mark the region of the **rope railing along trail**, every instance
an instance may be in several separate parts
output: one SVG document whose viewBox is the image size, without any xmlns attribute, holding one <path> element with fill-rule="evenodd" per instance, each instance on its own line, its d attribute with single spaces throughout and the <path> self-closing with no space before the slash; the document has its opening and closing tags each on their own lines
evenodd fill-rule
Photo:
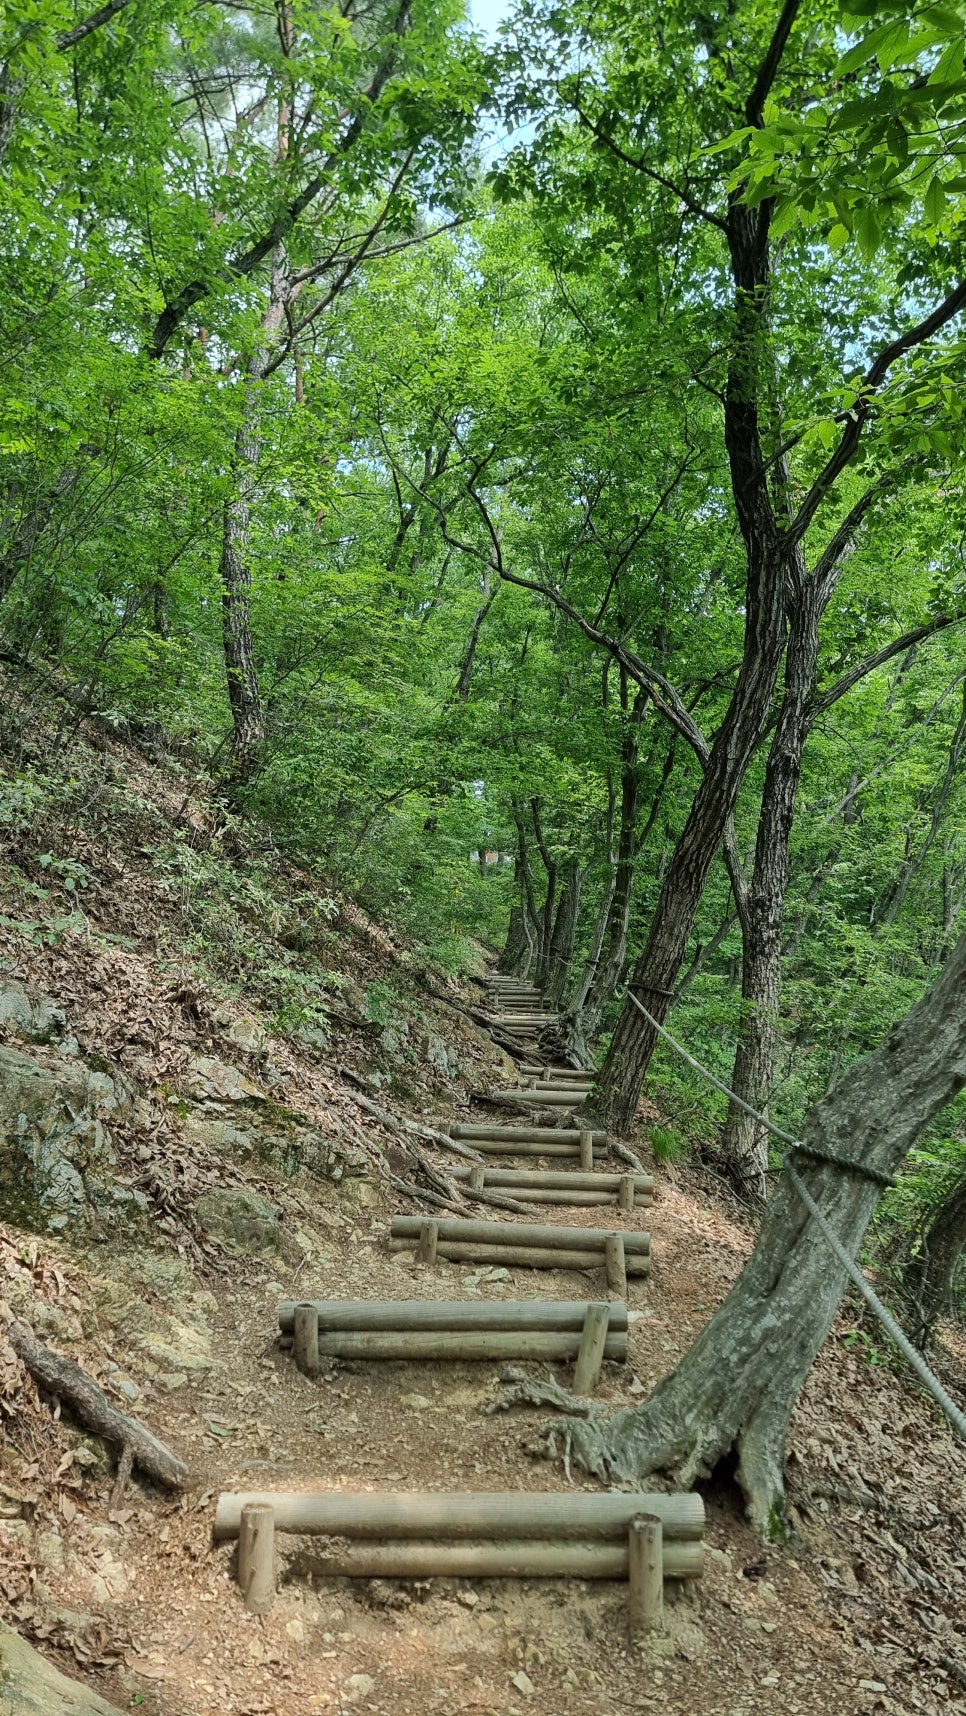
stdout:
<svg viewBox="0 0 966 1716">
<path fill-rule="evenodd" d="M 854 1260 L 850 1256 L 789 1160 L 791 1153 L 796 1149 L 818 1160 L 864 1175 L 886 1185 L 892 1183 L 888 1176 L 872 1172 L 860 1164 L 823 1153 L 785 1131 L 745 1101 L 691 1055 L 649 1011 L 629 989 L 629 998 L 660 1036 L 703 1078 L 790 1147 L 783 1160 L 782 1171 L 815 1222 L 820 1232 L 848 1276 L 911 1368 L 961 1437 L 966 1438 L 966 1417 L 875 1292 Z"/>
</svg>

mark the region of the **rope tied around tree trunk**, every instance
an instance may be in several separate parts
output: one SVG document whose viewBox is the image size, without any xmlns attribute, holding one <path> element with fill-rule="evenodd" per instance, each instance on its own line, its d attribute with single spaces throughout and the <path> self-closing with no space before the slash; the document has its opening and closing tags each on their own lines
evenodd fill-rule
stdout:
<svg viewBox="0 0 966 1716">
<path fill-rule="evenodd" d="M 851 1172 L 861 1173 L 888 1186 L 893 1183 L 892 1179 L 851 1161 L 824 1154 L 786 1132 L 742 1099 L 692 1056 L 643 1005 L 629 988 L 628 996 L 652 1026 L 685 1061 L 714 1087 L 754 1118 L 770 1132 L 790 1146 L 784 1157 L 781 1170 L 817 1225 L 820 1232 L 849 1278 L 926 1389 L 939 1406 L 954 1429 L 966 1441 L 966 1416 L 952 1399 L 947 1390 L 874 1291 L 855 1261 L 850 1256 L 791 1162 L 790 1157 L 796 1150 Z"/>
</svg>

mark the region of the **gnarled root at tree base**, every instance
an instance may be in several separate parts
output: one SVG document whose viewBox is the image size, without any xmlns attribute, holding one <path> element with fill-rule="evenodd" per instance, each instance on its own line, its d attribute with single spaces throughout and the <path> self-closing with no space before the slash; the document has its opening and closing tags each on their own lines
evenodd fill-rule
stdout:
<svg viewBox="0 0 966 1716">
<path fill-rule="evenodd" d="M 848 1277 L 786 1177 L 767 1206 L 757 1247 L 733 1289 L 675 1371 L 661 1382 L 647 1403 L 589 1423 L 552 1424 L 544 1432 L 556 1450 L 597 1476 L 630 1482 L 661 1471 L 680 1485 L 692 1484 L 730 1456 L 753 1523 L 769 1537 L 786 1536 L 783 1464 L 789 1418 L 813 1362 L 832 1326 Z M 853 1068 L 809 1114 L 795 1168 L 847 1252 L 855 1258 L 883 1187 L 932 1116 L 966 1084 L 966 935 L 959 942 L 933 986 L 890 1033 L 885 1043 Z"/>
</svg>

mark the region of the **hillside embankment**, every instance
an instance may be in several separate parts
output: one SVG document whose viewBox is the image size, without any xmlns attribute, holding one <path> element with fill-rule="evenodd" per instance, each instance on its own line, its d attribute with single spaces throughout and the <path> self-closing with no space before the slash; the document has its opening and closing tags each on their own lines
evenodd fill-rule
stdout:
<svg viewBox="0 0 966 1716">
<path fill-rule="evenodd" d="M 79 737 L 59 781 L 8 768 L 0 897 L 0 1292 L 4 1321 L 22 1319 L 174 1449 L 191 1468 L 186 1492 L 174 1496 L 133 1478 L 115 1500 L 112 1451 L 35 1387 L 10 1345 L 0 1337 L 0 1598 L 3 1618 L 75 1687 L 43 1683 L 41 1662 L 0 1637 L 0 1711 L 140 1709 L 158 1716 L 301 1716 L 305 1711 L 584 1716 L 612 1709 L 699 1715 L 966 1710 L 966 1458 L 932 1407 L 889 1363 L 875 1333 L 847 1306 L 814 1369 L 789 1431 L 789 1487 L 798 1540 L 788 1549 L 762 1545 L 747 1526 L 725 1473 L 708 1486 L 705 1576 L 668 1589 L 666 1634 L 641 1652 L 627 1646 L 625 1587 L 607 1582 L 320 1581 L 293 1555 L 269 1615 L 246 1613 L 231 1568 L 231 1548 L 210 1543 L 214 1498 L 224 1488 L 566 1489 L 567 1474 L 540 1452 L 541 1410 L 486 1411 L 500 1394 L 499 1365 L 331 1362 L 310 1382 L 275 1344 L 280 1298 L 593 1298 L 600 1284 L 570 1275 L 420 1262 L 388 1248 L 390 1214 L 418 1211 L 454 1159 L 416 1126 L 467 1115 L 474 1090 L 504 1084 L 514 1069 L 478 1020 L 480 989 L 421 961 L 401 937 L 250 838 L 180 771 L 93 732 Z M 598 1401 L 632 1405 L 676 1362 L 735 1280 L 754 1242 L 748 1224 L 698 1174 L 657 1165 L 650 1279 L 630 1282 L 630 1362 L 605 1365 Z M 952 1387 L 964 1387 L 966 1343 L 948 1328 L 940 1361 Z M 644 1120 L 634 1145 L 650 1168 Z M 579 1209 L 552 1216 L 580 1225 Z"/>
</svg>

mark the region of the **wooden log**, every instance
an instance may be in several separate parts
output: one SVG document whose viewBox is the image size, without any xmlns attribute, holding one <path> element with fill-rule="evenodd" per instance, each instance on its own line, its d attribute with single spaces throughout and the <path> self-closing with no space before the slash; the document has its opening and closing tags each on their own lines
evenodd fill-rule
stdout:
<svg viewBox="0 0 966 1716">
<path fill-rule="evenodd" d="M 581 1171 L 592 1171 L 593 1163 L 593 1144 L 592 1133 L 588 1130 L 581 1130 L 578 1147 Z"/>
<path fill-rule="evenodd" d="M 578 1356 L 582 1338 L 579 1330 L 557 1333 L 531 1332 L 520 1330 L 486 1329 L 471 1332 L 449 1331 L 329 1331 L 319 1335 L 318 1345 L 321 1356 L 363 1360 L 422 1362 L 439 1359 L 454 1362 L 472 1362 L 518 1358 L 554 1362 L 573 1360 Z M 603 1356 L 618 1362 L 627 1361 L 627 1332 L 607 1335 Z"/>
<path fill-rule="evenodd" d="M 334 1544 L 331 1549 L 307 1545 L 296 1557 L 299 1571 L 314 1578 L 331 1577 L 404 1579 L 449 1578 L 557 1578 L 626 1580 L 628 1576 L 628 1546 L 624 1544 L 591 1544 L 562 1540 L 555 1542 L 460 1543 L 404 1542 Z M 698 1543 L 671 1542 L 663 1548 L 663 1573 L 666 1578 L 698 1578 L 703 1570 L 703 1546 Z"/>
<path fill-rule="evenodd" d="M 576 1227 L 452 1218 L 442 1218 L 436 1223 L 439 1241 L 508 1243 L 532 1246 L 603 1250 L 606 1233 L 604 1229 L 593 1227 Z M 425 1224 L 420 1217 L 393 1215 L 391 1223 L 391 1238 L 417 1240 Z M 646 1232 L 628 1232 L 621 1235 L 626 1254 L 650 1253 L 650 1234 Z"/>
<path fill-rule="evenodd" d="M 591 1394 L 598 1380 L 603 1360 L 607 1355 L 609 1320 L 609 1305 L 605 1303 L 597 1303 L 588 1305 L 577 1358 L 573 1387 L 573 1391 L 577 1396 Z"/>
<path fill-rule="evenodd" d="M 440 1225 L 438 1221 L 432 1221 L 420 1220 L 418 1224 L 417 1249 L 417 1257 L 420 1262 L 434 1264 L 437 1258 L 439 1231 Z"/>
<path fill-rule="evenodd" d="M 294 1306 L 292 1320 L 294 1357 L 297 1368 L 304 1374 L 311 1377 L 317 1375 L 319 1368 L 319 1320 L 315 1302 L 301 1302 Z"/>
<path fill-rule="evenodd" d="M 628 1533 L 628 1618 L 630 1639 L 634 1643 L 641 1642 L 663 1626 L 663 1590 L 664 1570 L 662 1521 L 654 1515 L 640 1514 L 630 1522 Z"/>
<path fill-rule="evenodd" d="M 482 1155 L 533 1157 L 543 1159 L 576 1159 L 576 1149 L 573 1145 L 546 1144 L 518 1144 L 487 1140 L 479 1142 L 478 1148 Z M 604 1153 L 595 1149 L 595 1158 L 599 1159 Z M 551 1131 L 546 1135 L 552 1138 L 555 1134 Z"/>
<path fill-rule="evenodd" d="M 460 1301 L 420 1300 L 364 1301 L 313 1301 L 321 1332 L 350 1331 L 400 1331 L 412 1328 L 442 1331 L 460 1331 L 496 1328 L 551 1332 L 572 1331 L 580 1335 L 588 1306 L 582 1301 L 550 1301 L 533 1298 L 525 1300 Z M 630 1324 L 626 1305 L 610 1302 L 609 1332 L 625 1332 Z M 278 1312 L 279 1329 L 287 1334 L 293 1330 L 295 1301 L 281 1301 Z"/>
<path fill-rule="evenodd" d="M 481 1123 L 451 1124 L 449 1137 L 468 1141 L 519 1143 L 542 1142 L 569 1147 L 571 1151 L 579 1144 L 580 1129 L 561 1127 L 548 1127 L 489 1124 Z M 605 1131 L 596 1130 L 592 1135 L 595 1152 L 603 1153 L 609 1138 Z"/>
<path fill-rule="evenodd" d="M 494 1492 L 428 1492 L 291 1491 L 224 1492 L 218 1499 L 214 1524 L 216 1542 L 237 1536 L 242 1506 L 257 1502 L 273 1506 L 276 1532 L 382 1539 L 392 1538 L 460 1540 L 487 1539 L 608 1539 L 619 1543 L 625 1552 L 629 1521 L 643 1513 L 661 1519 L 666 1540 L 698 1542 L 704 1535 L 705 1512 L 702 1497 L 694 1492 L 629 1493 L 602 1491 L 540 1492 L 509 1490 Z"/>
<path fill-rule="evenodd" d="M 185 1463 L 138 1421 L 112 1406 L 98 1385 L 71 1359 L 54 1352 L 35 1336 L 28 1324 L 16 1319 L 5 1330 L 9 1342 L 30 1373 L 43 1389 L 71 1408 L 86 1427 L 121 1449 L 118 1490 L 123 1489 L 123 1480 L 130 1471 L 132 1463 L 157 1482 L 170 1489 L 182 1489 L 189 1479 L 189 1472 Z"/>
<path fill-rule="evenodd" d="M 637 1190 L 637 1183 L 634 1174 L 625 1174 L 620 1177 L 618 1200 L 619 1207 L 624 1210 L 632 1210 L 635 1206 Z M 478 1171 L 482 1177 L 484 1171 L 481 1167 Z"/>
<path fill-rule="evenodd" d="M 489 1244 L 485 1242 L 461 1242 L 440 1240 L 437 1256 L 445 1261 L 495 1266 L 583 1271 L 595 1271 L 605 1266 L 605 1250 L 560 1250 L 556 1248 Z M 646 1254 L 633 1254 L 626 1262 L 625 1276 L 643 1276 L 650 1274 L 650 1257 Z M 389 1247 L 394 1252 L 412 1249 L 412 1240 L 392 1240 Z M 616 1290 L 608 1280 L 608 1290 Z"/>
<path fill-rule="evenodd" d="M 617 1201 L 617 1192 L 584 1190 L 576 1189 L 570 1191 L 558 1188 L 546 1188 L 521 1191 L 521 1197 L 525 1198 L 527 1205 L 544 1205 L 579 1208 L 588 1207 L 616 1207 Z M 648 1197 L 637 1199 L 635 1207 L 650 1208 L 653 1201 Z"/>
<path fill-rule="evenodd" d="M 604 1249 L 605 1255 L 605 1266 L 608 1289 L 625 1300 L 627 1292 L 627 1278 L 629 1273 L 640 1273 L 631 1264 L 628 1257 L 624 1234 L 615 1233 L 606 1236 Z"/>
<path fill-rule="evenodd" d="M 244 1598 L 246 1609 L 255 1614 L 266 1614 L 272 1609 L 275 1598 L 274 1535 L 274 1517 L 271 1502 L 250 1502 L 241 1509 L 238 1538 L 238 1581 Z"/>
<path fill-rule="evenodd" d="M 478 1191 L 484 1189 L 485 1183 L 485 1167 L 481 1164 L 473 1167 L 468 1170 L 467 1177 L 470 1188 Z"/>
<path fill-rule="evenodd" d="M 599 1191 L 615 1198 L 625 1178 L 630 1178 L 639 1197 L 651 1197 L 654 1184 L 653 1176 L 647 1174 L 627 1175 L 596 1170 L 589 1172 L 561 1169 L 502 1169 L 480 1164 L 480 1169 L 484 1177 L 483 1183 L 487 1187 L 524 1190 L 528 1191 L 542 1189 Z M 459 1165 L 448 1170 L 449 1176 L 455 1180 L 468 1180 L 474 1170 Z"/>
<path fill-rule="evenodd" d="M 521 1087 L 498 1088 L 491 1092 L 483 1093 L 489 1101 L 504 1104 L 512 1103 L 553 1109 L 560 1108 L 578 1108 L 584 1099 L 584 1092 L 581 1088 L 554 1090 L 534 1090 Z"/>
</svg>

